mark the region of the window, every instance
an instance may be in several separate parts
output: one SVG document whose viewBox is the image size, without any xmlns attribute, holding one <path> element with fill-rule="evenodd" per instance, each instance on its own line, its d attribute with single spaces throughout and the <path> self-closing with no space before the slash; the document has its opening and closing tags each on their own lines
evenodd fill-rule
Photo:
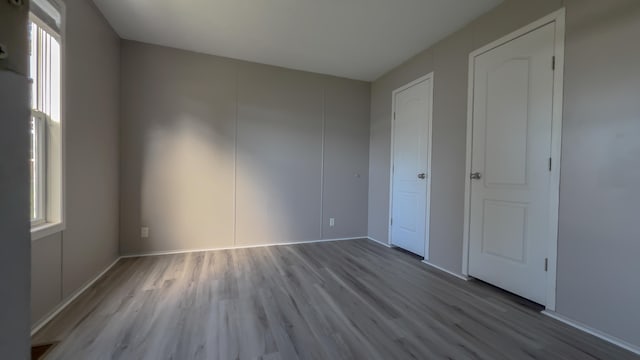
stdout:
<svg viewBox="0 0 640 360">
<path fill-rule="evenodd" d="M 45 221 L 45 198 L 46 178 L 44 173 L 45 163 L 44 139 L 45 131 L 46 118 L 37 112 L 33 111 L 31 119 L 31 150 L 30 154 L 31 188 L 31 218 L 32 226 L 42 225 Z"/>
<path fill-rule="evenodd" d="M 31 144 L 30 159 L 31 181 L 31 219 L 32 229 L 38 229 L 62 223 L 62 183 L 61 179 L 62 169 L 61 92 L 61 55 L 60 34 L 32 13 L 30 17 L 29 29 L 30 33 L 30 61 L 29 72 L 31 83 Z"/>
</svg>

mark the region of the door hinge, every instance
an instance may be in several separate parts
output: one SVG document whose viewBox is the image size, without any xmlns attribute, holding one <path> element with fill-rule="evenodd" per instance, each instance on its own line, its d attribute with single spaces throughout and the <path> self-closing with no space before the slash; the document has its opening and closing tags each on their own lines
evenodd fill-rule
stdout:
<svg viewBox="0 0 640 360">
<path fill-rule="evenodd" d="M 547 272 L 548 270 L 548 258 L 545 258 L 544 265 L 544 271 Z"/>
<path fill-rule="evenodd" d="M 396 117 L 396 112 L 393 112 L 393 118 L 395 121 Z"/>
<path fill-rule="evenodd" d="M 549 171 L 552 171 L 552 159 L 550 156 L 548 162 L 548 167 Z"/>
<path fill-rule="evenodd" d="M 392 227 L 393 223 L 393 218 L 390 218 L 390 224 Z"/>
<path fill-rule="evenodd" d="M 556 58 L 554 55 L 552 58 L 552 70 L 555 70 L 556 66 Z"/>
</svg>

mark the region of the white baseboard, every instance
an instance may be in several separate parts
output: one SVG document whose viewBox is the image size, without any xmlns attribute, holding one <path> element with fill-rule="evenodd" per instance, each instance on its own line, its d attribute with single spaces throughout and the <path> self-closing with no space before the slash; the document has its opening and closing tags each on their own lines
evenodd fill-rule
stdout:
<svg viewBox="0 0 640 360">
<path fill-rule="evenodd" d="M 371 237 L 366 237 L 367 239 L 372 241 L 389 248 L 391 248 L 393 247 L 389 244 L 378 240 Z"/>
<path fill-rule="evenodd" d="M 213 251 L 230 250 L 239 249 L 256 248 L 276 246 L 280 246 L 304 244 L 327 242 L 342 241 L 363 239 L 367 239 L 367 236 L 361 236 L 359 237 L 337 238 L 294 242 L 251 245 L 242 246 L 222 247 L 215 248 L 193 249 L 163 251 L 159 251 L 143 253 L 137 253 L 122 255 L 121 258 L 129 258 L 154 256 L 189 253 Z"/>
<path fill-rule="evenodd" d="M 553 311 L 545 310 L 541 313 L 556 320 L 599 338 L 610 343 L 618 346 L 624 349 L 634 353 L 640 355 L 640 347 L 627 342 L 596 329 L 564 316 Z"/>
<path fill-rule="evenodd" d="M 468 282 L 469 278 L 463 275 L 459 274 L 456 273 L 434 264 L 431 263 L 426 260 L 422 260 L 422 263 L 441 271 Z"/>
<path fill-rule="evenodd" d="M 77 298 L 108 272 L 122 257 L 118 257 L 106 268 L 95 277 L 73 293 L 73 294 L 57 306 L 34 325 L 31 330 L 31 337 L 53 319 L 57 315 L 62 311 Z"/>
</svg>

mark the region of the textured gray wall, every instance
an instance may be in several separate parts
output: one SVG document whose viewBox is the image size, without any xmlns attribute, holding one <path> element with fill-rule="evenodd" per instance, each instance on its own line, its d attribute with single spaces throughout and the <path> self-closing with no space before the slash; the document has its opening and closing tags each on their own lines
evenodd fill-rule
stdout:
<svg viewBox="0 0 640 360">
<path fill-rule="evenodd" d="M 62 232 L 60 232 L 32 242 L 31 255 L 31 317 L 32 323 L 36 323 L 62 302 L 62 274 L 61 270 L 62 266 Z"/>
<path fill-rule="evenodd" d="M 229 60 L 170 50 L 160 47 L 122 40 L 121 55 L 121 185 L 120 228 L 121 250 L 122 254 L 163 249 L 183 249 L 228 246 L 234 234 L 233 159 L 235 133 L 236 93 L 236 75 L 235 64 Z M 151 228 L 150 239 L 139 239 L 141 223 Z"/>
<path fill-rule="evenodd" d="M 188 249 L 200 249 L 311 240 L 327 238 L 365 236 L 367 229 L 369 98 L 370 87 L 368 83 L 256 64 L 123 40 L 121 52 L 122 81 L 120 242 L 123 254 Z M 144 225 L 150 227 L 150 238 L 141 239 L 139 228 Z M 328 228 L 328 217 L 336 217 L 336 227 Z"/>
<path fill-rule="evenodd" d="M 92 2 L 84 0 L 68 0 L 67 11 L 66 56 L 66 159 L 66 230 L 63 235 L 63 297 L 69 295 L 115 260 L 118 254 L 118 148 L 119 88 L 119 39 Z"/>
<path fill-rule="evenodd" d="M 358 234 L 366 235 L 367 223 L 367 206 L 368 188 L 361 185 L 367 183 L 368 173 L 368 160 L 370 85 L 359 82 L 336 78 L 330 78 L 325 84 L 325 94 L 324 159 L 323 222 L 322 238 L 342 238 Z M 334 217 L 336 221 L 334 228 L 329 226 L 329 217 Z"/>
<path fill-rule="evenodd" d="M 4 275 L 2 287 L 0 287 L 0 358 L 21 360 L 30 358 L 29 351 L 30 340 L 29 333 L 30 265 L 29 202 L 29 171 L 28 167 L 29 131 L 29 90 L 27 78 L 27 32 L 28 6 L 16 7 L 3 0 L 0 4 L 0 43 L 6 46 L 9 57 L 0 61 L 0 123 L 2 127 L 0 134 L 0 242 L 2 246 L 0 253 L 0 273 Z"/>
<path fill-rule="evenodd" d="M 323 82 L 316 75 L 253 64 L 241 64 L 238 70 L 238 104 L 236 224 L 236 245 L 247 245 L 320 239 L 321 201 L 321 184 L 323 105 Z M 362 229 L 356 236 L 366 235 L 366 229 Z"/>
<path fill-rule="evenodd" d="M 435 70 L 431 262 L 458 273 L 461 267 L 468 53 L 562 6 L 563 0 L 536 1 L 510 0 L 376 81 L 371 88 L 371 124 L 368 123 L 368 84 L 123 41 L 122 78 L 121 236 L 123 252 L 134 252 L 231 246 L 237 229 L 237 245 L 364 235 L 367 224 L 367 179 L 369 174 L 368 234 L 378 240 L 387 241 L 391 90 Z M 636 0 L 567 0 L 567 44 L 559 248 L 557 312 L 640 346 L 639 287 L 618 279 L 639 273 L 638 195 L 640 126 L 638 101 L 640 52 L 634 46 L 639 29 L 640 10 Z M 38 317 L 115 259 L 117 235 L 116 132 L 118 40 L 90 3 L 70 0 L 69 26 L 74 28 L 68 51 L 77 54 L 69 72 L 69 91 L 78 101 L 68 105 L 67 189 L 68 231 L 34 242 L 33 257 L 42 261 L 33 265 L 33 293 L 42 294 L 31 310 Z M 64 243 L 64 272 L 57 276 L 58 255 L 41 258 Z M 139 239 L 139 225 L 151 225 L 151 239 Z M 1 261 L 2 266 L 15 265 L 16 253 L 11 253 L 11 261 Z M 328 228 L 328 217 L 336 217 L 336 227 Z M 47 273 L 53 284 L 45 285 Z M 236 212 L 239 228 L 234 226 Z"/>
<path fill-rule="evenodd" d="M 562 156 L 562 173 L 560 197 L 557 302 L 557 312 L 618 337 L 640 347 L 640 281 L 636 278 L 640 271 L 640 193 L 638 186 L 640 175 L 640 48 L 638 40 L 640 33 L 640 3 L 636 0 L 567 0 L 566 56 Z"/>
<path fill-rule="evenodd" d="M 509 0 L 454 34 L 372 83 L 370 155 L 369 235 L 381 241 L 387 241 L 391 100 L 392 90 L 424 74 L 434 71 L 433 169 L 430 261 L 456 273 L 461 273 L 464 197 L 468 55 L 472 51 L 565 5 L 567 9 L 565 88 L 558 251 L 557 312 L 640 347 L 640 312 L 636 311 L 640 300 L 640 287 L 634 278 L 640 271 L 640 231 L 638 227 L 640 195 L 636 183 L 640 176 L 640 70 L 640 49 L 635 46 L 640 29 L 640 3 L 634 0 L 601 1 L 597 0 L 550 0 L 540 1 Z"/>
<path fill-rule="evenodd" d="M 113 262 L 118 257 L 118 178 L 119 58 L 120 40 L 91 1 L 81 0 L 66 0 L 65 60 L 66 64 L 64 79 L 66 83 L 65 112 L 63 122 L 66 139 L 65 179 L 66 183 L 66 229 L 61 233 L 37 240 L 33 244 L 32 258 L 40 260 L 32 264 L 32 291 L 39 296 L 32 301 L 33 325 L 64 299 L 69 297 Z"/>
</svg>

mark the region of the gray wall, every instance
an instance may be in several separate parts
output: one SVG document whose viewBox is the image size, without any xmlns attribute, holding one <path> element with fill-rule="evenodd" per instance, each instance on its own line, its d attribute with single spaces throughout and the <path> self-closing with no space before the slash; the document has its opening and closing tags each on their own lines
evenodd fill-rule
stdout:
<svg viewBox="0 0 640 360">
<path fill-rule="evenodd" d="M 640 346 L 640 281 L 636 278 L 640 271 L 640 205 L 640 100 L 640 3 L 636 0 L 567 0 L 566 54 L 561 193 L 560 197 L 557 302 L 557 312 Z"/>
<path fill-rule="evenodd" d="M 634 185 L 640 176 L 640 109 L 638 104 L 640 51 L 633 45 L 640 30 L 640 5 L 634 0 L 547 0 L 541 1 L 510 0 L 374 82 L 369 96 L 369 84 L 124 41 L 122 45 L 120 220 L 121 251 L 127 253 L 219 247 L 365 235 L 368 203 L 368 235 L 387 242 L 391 90 L 427 73 L 435 71 L 432 205 L 430 261 L 454 272 L 461 271 L 468 53 L 566 4 L 567 8 L 567 44 L 558 267 L 557 312 L 640 346 L 640 288 L 622 280 L 640 272 L 637 218 L 640 196 Z M 38 319 L 115 259 L 117 253 L 118 151 L 118 39 L 91 4 L 81 0 L 68 0 L 67 71 L 67 118 L 67 230 L 33 243 L 33 318 Z M 1 224 L 16 246 L 2 267 L 17 266 L 28 276 L 25 255 L 29 242 L 21 242 L 27 225 L 13 220 Z M 3 303 L 13 300 L 26 304 L 28 279 L 17 279 L 11 294 L 2 294 Z M 0 349 L 25 350 L 24 334 L 21 340 L 2 343 Z M 139 239 L 140 224 L 152 227 L 150 239 Z M 21 324 L 19 305 L 8 305 L 14 320 Z M 328 227 L 328 217 L 336 217 L 336 227 Z M 20 214 L 12 204 L 9 215 Z M 11 141 L 28 141 L 12 136 Z M 18 185 L 1 186 L 18 190 Z"/>
<path fill-rule="evenodd" d="M 121 164 L 120 249 L 123 254 L 189 249 L 201 249 L 323 239 L 328 238 L 365 236 L 367 231 L 369 97 L 370 87 L 368 83 L 256 64 L 123 40 L 121 51 Z M 140 226 L 150 227 L 150 238 L 140 238 Z M 335 228 L 327 227 L 330 216 L 336 218 Z"/>
<path fill-rule="evenodd" d="M 638 227 L 640 195 L 636 183 L 640 175 L 640 73 L 638 69 L 640 58 L 637 37 L 640 32 L 640 4 L 635 0 L 600 1 L 596 0 L 553 0 L 537 1 L 509 0 L 462 29 L 383 76 L 372 84 L 370 150 L 369 236 L 387 242 L 391 100 L 391 90 L 434 70 L 433 168 L 430 262 L 457 273 L 461 273 L 464 197 L 468 53 L 565 5 L 567 9 L 566 60 L 558 262 L 557 312 L 640 347 L 640 312 L 636 311 L 640 300 L 640 287 L 634 279 L 640 271 L 640 231 Z"/>
<path fill-rule="evenodd" d="M 32 302 L 32 324 L 34 324 L 103 270 L 118 257 L 118 183 L 119 39 L 92 2 L 84 0 L 66 0 L 65 72 L 66 92 L 65 112 L 63 123 L 66 139 L 66 229 L 61 233 L 37 240 L 33 243 L 32 256 L 32 291 L 35 295 Z"/>
<path fill-rule="evenodd" d="M 47 237 L 32 242 L 31 255 L 31 318 L 32 324 L 36 323 L 52 310 L 56 308 L 61 302 L 63 298 L 62 293 L 62 231 Z"/>
<path fill-rule="evenodd" d="M 0 254 L 0 274 L 4 274 L 0 295 L 0 359 L 28 359 L 30 342 L 29 329 L 30 240 L 29 227 L 29 172 L 28 167 L 29 129 L 29 110 L 27 72 L 27 33 L 28 5 L 18 9 L 4 0 L 0 5 L 0 43 L 6 46 L 9 55 L 8 59 L 0 60 L 0 121 L 2 128 L 0 135 L 0 240 L 2 247 Z"/>
</svg>

